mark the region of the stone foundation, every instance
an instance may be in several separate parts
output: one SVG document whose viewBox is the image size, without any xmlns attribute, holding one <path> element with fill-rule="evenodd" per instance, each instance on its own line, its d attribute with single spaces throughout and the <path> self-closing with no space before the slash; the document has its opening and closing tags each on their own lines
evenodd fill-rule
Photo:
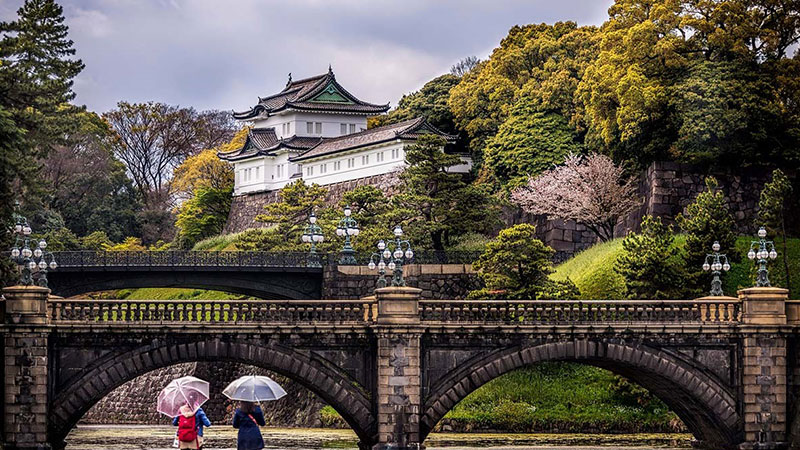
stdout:
<svg viewBox="0 0 800 450">
<path fill-rule="evenodd" d="M 616 226 L 615 235 L 621 237 L 631 231 L 638 231 L 642 216 L 649 215 L 661 217 L 667 223 L 674 223 L 675 219 L 696 196 L 705 189 L 705 178 L 709 175 L 715 176 L 726 195 L 727 203 L 736 223 L 738 234 L 752 234 L 755 230 L 755 221 L 759 196 L 764 184 L 771 179 L 771 170 L 749 168 L 741 173 L 714 171 L 687 164 L 671 162 L 655 162 L 641 173 L 639 191 L 643 201 L 642 206 L 631 213 Z M 573 221 L 549 220 L 543 216 L 534 216 L 510 210 L 504 214 L 505 224 L 532 223 L 537 226 L 537 233 L 542 241 L 556 250 L 555 262 L 562 261 L 598 242 L 595 234 L 584 226 Z M 223 233 L 232 233 L 264 225 L 254 220 L 257 215 L 263 213 L 265 205 L 278 201 L 278 190 L 250 194 L 234 197 L 232 208 Z M 329 191 L 326 199 L 329 204 L 337 204 L 345 193 L 360 186 L 369 185 L 375 186 L 392 196 L 397 186 L 397 174 L 391 173 L 324 186 Z"/>
<path fill-rule="evenodd" d="M 422 289 L 421 295 L 423 299 L 464 299 L 470 291 L 481 288 L 481 283 L 471 265 L 459 264 L 432 264 L 428 265 L 412 265 L 404 266 L 404 277 L 407 284 Z M 377 272 L 362 266 L 328 266 L 324 274 L 323 291 L 323 298 L 344 300 L 364 297 L 373 295 L 377 281 Z M 390 283 L 391 274 L 387 274 L 387 279 Z"/>
<path fill-rule="evenodd" d="M 264 227 L 264 223 L 255 221 L 256 216 L 265 212 L 264 208 L 267 204 L 279 202 L 279 191 L 263 191 L 233 197 L 233 201 L 227 222 L 223 230 L 223 234 L 240 232 L 250 228 Z M 394 195 L 397 184 L 397 174 L 389 173 L 324 186 L 327 190 L 326 200 L 327 204 L 335 204 L 339 202 L 344 194 L 358 187 L 367 185 L 377 187 L 389 195 Z"/>
</svg>

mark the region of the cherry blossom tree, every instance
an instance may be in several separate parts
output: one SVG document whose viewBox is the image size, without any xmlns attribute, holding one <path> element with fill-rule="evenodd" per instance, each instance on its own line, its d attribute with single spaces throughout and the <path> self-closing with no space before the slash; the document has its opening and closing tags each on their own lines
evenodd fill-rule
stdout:
<svg viewBox="0 0 800 450">
<path fill-rule="evenodd" d="M 527 212 L 565 220 L 573 220 L 583 224 L 597 235 L 602 242 L 614 238 L 614 228 L 619 219 L 639 205 L 641 200 L 637 193 L 637 179 L 625 175 L 624 168 L 615 165 L 609 157 L 598 154 L 583 156 L 570 154 L 563 164 L 529 179 L 528 183 L 512 192 L 512 199 Z"/>
</svg>

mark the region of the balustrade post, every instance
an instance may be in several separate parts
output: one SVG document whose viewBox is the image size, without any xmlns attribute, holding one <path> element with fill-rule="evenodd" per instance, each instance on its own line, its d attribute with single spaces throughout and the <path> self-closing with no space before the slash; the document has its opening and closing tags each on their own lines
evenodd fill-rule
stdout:
<svg viewBox="0 0 800 450">
<path fill-rule="evenodd" d="M 50 448 L 47 437 L 48 373 L 48 344 L 49 328 L 47 316 L 47 302 L 50 289 L 36 286 L 11 286 L 3 289 L 5 316 L 5 324 L 8 330 L 5 335 L 4 382 L 4 449 L 27 450 Z"/>
<path fill-rule="evenodd" d="M 374 290 L 378 306 L 378 314 L 376 327 L 378 356 L 377 361 L 377 381 L 378 443 L 373 446 L 372 450 L 417 450 L 421 448 L 419 428 L 421 403 L 420 341 L 421 336 L 419 304 L 421 289 L 409 287 L 387 287 Z"/>
<path fill-rule="evenodd" d="M 743 365 L 743 402 L 745 442 L 740 445 L 740 449 L 762 449 L 785 448 L 787 440 L 787 395 L 788 383 L 786 327 L 787 323 L 786 304 L 789 292 L 785 289 L 770 287 L 754 287 L 738 291 L 742 305 Z"/>
</svg>

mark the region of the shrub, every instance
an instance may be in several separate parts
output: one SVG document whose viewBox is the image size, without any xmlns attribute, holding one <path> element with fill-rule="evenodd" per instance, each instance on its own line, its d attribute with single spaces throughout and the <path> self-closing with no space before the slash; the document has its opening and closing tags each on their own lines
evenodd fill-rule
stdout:
<svg viewBox="0 0 800 450">
<path fill-rule="evenodd" d="M 108 236 L 105 231 L 95 231 L 80 238 L 80 245 L 82 249 L 93 250 L 103 250 L 105 247 L 113 245 L 113 243 Z"/>
<path fill-rule="evenodd" d="M 625 280 L 627 296 L 632 299 L 671 299 L 682 298 L 685 292 L 684 283 L 686 275 L 679 249 L 674 243 L 675 239 L 672 226 L 667 226 L 662 223 L 661 218 L 654 218 L 646 215 L 641 223 L 642 233 L 631 233 L 623 241 L 624 252 L 618 259 L 615 269 Z"/>
<path fill-rule="evenodd" d="M 551 259 L 554 251 L 535 236 L 535 226 L 528 224 L 519 224 L 501 231 L 497 238 L 487 243 L 485 253 L 473 264 L 486 288 L 469 293 L 469 298 L 502 298 L 525 299 L 556 298 L 573 298 L 578 295 L 576 287 L 569 281 L 553 281 L 548 277 L 553 271 Z"/>
</svg>

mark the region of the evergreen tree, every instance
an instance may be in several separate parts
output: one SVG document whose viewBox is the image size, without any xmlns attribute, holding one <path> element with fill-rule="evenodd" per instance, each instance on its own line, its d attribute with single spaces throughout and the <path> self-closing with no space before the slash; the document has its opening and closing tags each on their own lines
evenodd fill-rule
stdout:
<svg viewBox="0 0 800 450">
<path fill-rule="evenodd" d="M 409 214 L 406 229 L 409 237 L 419 246 L 431 248 L 442 252 L 453 237 L 469 231 L 476 232 L 493 226 L 497 217 L 497 212 L 492 199 L 481 187 L 469 185 L 463 181 L 461 174 L 448 172 L 448 169 L 461 163 L 459 156 L 446 154 L 442 150 L 446 142 L 439 136 L 427 134 L 420 137 L 415 144 L 406 148 L 406 162 L 408 166 L 400 176 L 402 184 L 400 192 L 392 199 Z"/>
<path fill-rule="evenodd" d="M 684 214 L 678 214 L 677 223 L 686 235 L 685 254 L 685 266 L 687 274 L 687 287 L 692 295 L 700 295 L 709 288 L 711 277 L 710 273 L 702 271 L 702 266 L 705 261 L 706 255 L 712 251 L 712 245 L 716 240 L 720 245 L 720 253 L 726 254 L 730 260 L 735 261 L 735 222 L 728 209 L 723 191 L 719 187 L 718 181 L 712 177 L 708 177 L 705 181 L 706 189 L 697 196 L 695 201 L 687 206 Z"/>
<path fill-rule="evenodd" d="M 674 244 L 674 236 L 672 226 L 667 226 L 662 223 L 661 218 L 654 218 L 650 216 L 645 216 L 642 222 L 640 233 L 631 233 L 622 242 L 624 252 L 617 260 L 615 270 L 624 277 L 629 299 L 643 299 L 648 300 L 681 298 L 684 294 L 683 281 L 685 277 L 683 262 L 678 249 Z"/>
<path fill-rule="evenodd" d="M 485 166 L 505 189 L 512 189 L 525 183 L 529 177 L 538 175 L 543 172 L 563 163 L 568 155 L 582 153 L 583 147 L 575 130 L 561 114 L 554 112 L 544 112 L 537 109 L 534 99 L 526 96 L 518 101 L 512 109 L 510 115 L 499 128 L 498 132 L 489 142 L 485 150 Z"/>
<path fill-rule="evenodd" d="M 474 266 L 486 287 L 470 293 L 468 298 L 483 299 L 489 298 L 522 299 L 576 298 L 579 293 L 572 282 L 556 282 L 548 278 L 553 271 L 552 257 L 555 251 L 536 237 L 534 225 L 520 224 L 501 231 L 497 237 L 486 245 L 486 249 Z"/>
<path fill-rule="evenodd" d="M 757 226 L 765 226 L 769 235 L 777 238 L 782 247 L 781 255 L 785 278 L 781 284 L 790 290 L 791 284 L 791 276 L 787 252 L 786 237 L 786 213 L 793 189 L 789 179 L 779 168 L 772 172 L 772 180 L 765 184 L 760 194 L 758 220 Z"/>
<path fill-rule="evenodd" d="M 19 168 L 17 164 L 19 160 L 15 156 L 19 151 L 19 147 L 23 131 L 16 126 L 9 113 L 0 105 L 0 225 L 0 249 L 7 250 L 13 245 L 13 237 L 7 225 L 13 224 L 13 217 L 15 197 L 11 181 L 16 175 Z M 15 275 L 14 268 L 9 258 L 0 257 L 0 285 L 10 285 L 14 280 Z"/>
<path fill-rule="evenodd" d="M 72 41 L 67 38 L 68 28 L 64 23 L 63 9 L 53 0 L 27 0 L 18 11 L 18 19 L 0 24 L 0 102 L 11 114 L 18 127 L 26 130 L 25 140 L 28 148 L 38 156 L 44 156 L 52 145 L 63 143 L 74 123 L 75 115 L 80 109 L 68 103 L 76 96 L 72 90 L 73 80 L 85 67 L 79 59 L 70 59 L 75 53 Z"/>
</svg>

